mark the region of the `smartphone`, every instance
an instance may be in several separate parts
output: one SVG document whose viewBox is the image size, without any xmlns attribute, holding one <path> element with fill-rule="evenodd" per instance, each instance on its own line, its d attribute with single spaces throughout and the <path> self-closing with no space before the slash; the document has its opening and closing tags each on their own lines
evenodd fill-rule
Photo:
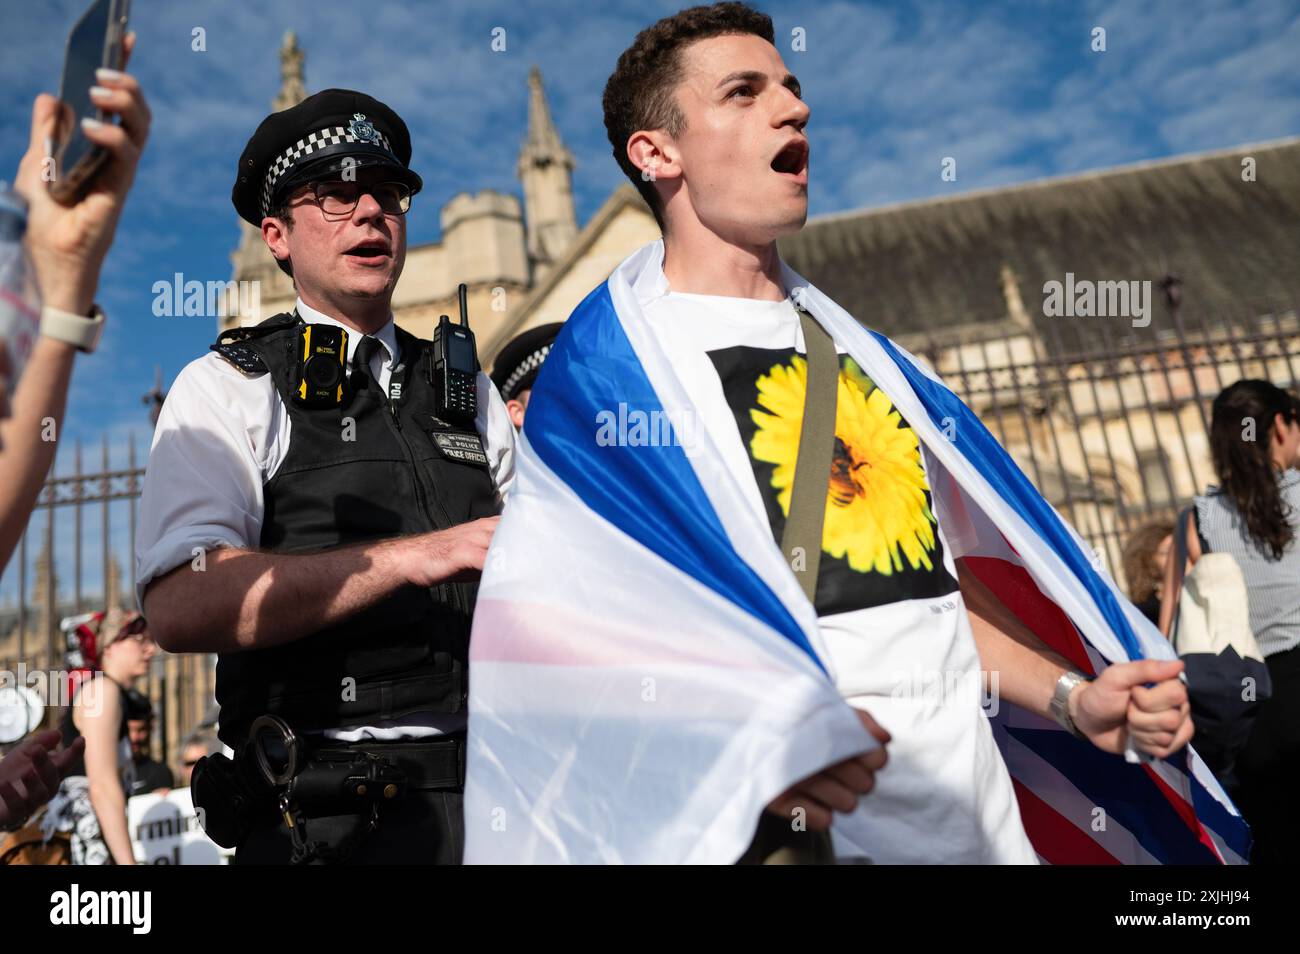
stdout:
<svg viewBox="0 0 1300 954">
<path fill-rule="evenodd" d="M 57 201 L 68 202 L 83 194 L 108 159 L 108 153 L 85 137 L 81 127 L 81 120 L 88 117 L 104 122 L 106 114 L 92 103 L 89 91 L 96 82 L 95 71 L 99 68 L 121 69 L 123 61 L 123 45 L 127 30 L 129 0 L 95 0 L 69 32 L 60 89 L 61 115 L 50 154 L 55 158 L 55 175 L 49 185 L 51 194 Z"/>
</svg>

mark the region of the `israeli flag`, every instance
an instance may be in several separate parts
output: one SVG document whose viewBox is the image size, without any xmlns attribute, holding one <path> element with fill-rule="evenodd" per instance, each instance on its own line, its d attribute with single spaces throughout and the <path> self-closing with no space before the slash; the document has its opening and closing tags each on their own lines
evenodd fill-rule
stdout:
<svg viewBox="0 0 1300 954">
<path fill-rule="evenodd" d="M 756 517 L 704 429 L 695 427 L 691 401 L 643 318 L 634 289 L 642 279 L 662 281 L 663 242 L 635 251 L 574 310 L 549 355 L 530 398 L 512 494 L 486 560 L 472 633 L 465 861 L 472 863 L 732 863 L 746 850 L 764 806 L 797 781 L 876 745 L 829 678 L 815 613 L 763 520 Z M 964 507 L 979 538 L 967 544 L 967 565 L 1046 642 L 1087 673 L 1121 660 L 1175 657 L 1167 642 L 1091 561 L 1089 548 L 1044 499 L 969 409 L 930 371 L 882 335 L 869 331 L 783 263 L 783 283 L 888 397 L 950 477 L 933 491 L 941 508 Z M 1248 852 L 1247 828 L 1210 772 L 1190 749 L 1162 762 L 1123 759 L 1095 749 L 1044 719 L 1004 703 L 993 730 L 1013 779 L 1025 829 L 1041 860 L 1059 863 L 1239 863 Z M 1100 806 L 1110 822 L 1100 832 L 1087 823 Z"/>
</svg>

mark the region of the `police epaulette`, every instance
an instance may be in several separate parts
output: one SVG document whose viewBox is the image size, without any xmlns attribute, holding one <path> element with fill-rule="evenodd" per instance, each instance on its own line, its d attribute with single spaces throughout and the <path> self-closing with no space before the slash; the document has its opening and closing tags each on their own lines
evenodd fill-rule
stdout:
<svg viewBox="0 0 1300 954">
<path fill-rule="evenodd" d="M 297 314 L 281 313 L 252 326 L 242 326 L 228 329 L 220 333 L 214 349 L 219 345 L 241 342 L 252 338 L 264 336 L 294 325 L 298 322 Z"/>
<path fill-rule="evenodd" d="M 210 350 L 214 351 L 242 370 L 249 374 L 265 373 L 269 370 L 262 357 L 255 351 L 247 346 L 243 342 L 270 334 L 296 324 L 298 320 L 295 314 L 284 313 L 268 319 L 254 326 L 245 326 L 228 329 L 220 333 L 216 343 L 210 346 Z"/>
<path fill-rule="evenodd" d="M 261 356 L 248 346 L 238 343 L 217 343 L 210 346 L 210 350 L 215 351 L 228 361 L 246 373 L 253 374 L 265 373 L 269 370 Z"/>
</svg>

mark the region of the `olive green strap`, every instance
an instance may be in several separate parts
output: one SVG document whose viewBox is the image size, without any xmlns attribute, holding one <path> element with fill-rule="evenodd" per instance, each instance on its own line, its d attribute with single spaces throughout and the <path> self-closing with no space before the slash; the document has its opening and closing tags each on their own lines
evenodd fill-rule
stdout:
<svg viewBox="0 0 1300 954">
<path fill-rule="evenodd" d="M 799 445 L 789 507 L 781 542 L 782 551 L 810 601 L 814 601 L 822 546 L 823 528 L 834 447 L 839 368 L 835 345 L 829 334 L 804 309 L 798 308 L 807 354 L 807 382 Z"/>
</svg>

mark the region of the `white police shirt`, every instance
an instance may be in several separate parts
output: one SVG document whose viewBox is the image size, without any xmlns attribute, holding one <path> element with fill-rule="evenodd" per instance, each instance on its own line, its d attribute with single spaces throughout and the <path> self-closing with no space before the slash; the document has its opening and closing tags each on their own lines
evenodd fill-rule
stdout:
<svg viewBox="0 0 1300 954">
<path fill-rule="evenodd" d="M 141 498 L 135 549 L 137 601 L 143 611 L 143 595 L 149 582 L 192 560 L 197 547 L 206 552 L 223 546 L 254 550 L 259 544 L 264 509 L 263 488 L 282 464 L 289 446 L 291 417 L 269 375 L 248 376 L 213 351 L 189 363 L 176 378 L 162 408 L 155 431 Z M 503 401 L 489 377 L 480 371 L 477 378 L 478 415 L 474 424 L 482 438 L 497 492 L 504 501 L 514 477 L 515 431 Z M 416 738 L 465 729 L 466 713 L 429 713 L 346 730 L 328 730 L 324 735 L 341 740 Z M 371 359 L 370 370 L 386 393 L 391 371 L 400 358 L 392 317 L 374 336 L 383 346 Z M 342 323 L 297 300 L 297 312 L 305 321 L 343 327 Z M 348 337 L 348 365 L 362 336 L 352 332 Z"/>
</svg>

